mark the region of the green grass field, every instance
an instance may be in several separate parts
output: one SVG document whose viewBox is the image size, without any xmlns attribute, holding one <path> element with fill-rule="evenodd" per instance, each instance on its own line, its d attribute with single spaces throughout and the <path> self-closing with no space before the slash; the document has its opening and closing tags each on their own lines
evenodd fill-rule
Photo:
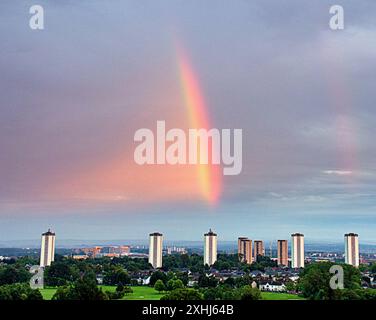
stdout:
<svg viewBox="0 0 376 320">
<path fill-rule="evenodd" d="M 40 291 L 42 295 L 44 300 L 51 300 L 53 296 L 57 289 L 55 288 L 43 288 L 45 289 L 41 289 Z"/>
<path fill-rule="evenodd" d="M 267 300 L 305 300 L 304 298 L 297 295 L 287 293 L 269 292 L 261 292 L 262 299 Z"/>
<path fill-rule="evenodd" d="M 132 287 L 133 293 L 124 296 L 123 300 L 158 300 L 164 295 L 157 292 L 154 288 L 145 286 L 136 286 Z M 266 292 L 262 292 L 262 298 L 265 300 L 300 300 L 305 299 L 296 295 L 286 293 Z M 56 291 L 56 288 L 46 288 L 41 290 L 42 295 L 45 300 L 51 300 L 53 295 Z M 116 287 L 114 286 L 100 286 L 103 291 L 115 291 Z"/>
</svg>

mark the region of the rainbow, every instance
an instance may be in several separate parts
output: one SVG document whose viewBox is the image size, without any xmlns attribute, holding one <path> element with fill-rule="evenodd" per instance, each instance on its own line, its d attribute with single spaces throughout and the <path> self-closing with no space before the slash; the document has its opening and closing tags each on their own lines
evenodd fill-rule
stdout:
<svg viewBox="0 0 376 320">
<path fill-rule="evenodd" d="M 346 76 L 343 74 L 341 66 L 343 63 L 343 56 L 337 51 L 333 52 L 327 49 L 332 47 L 326 43 L 325 45 L 322 54 L 323 61 L 330 61 L 330 67 L 325 62 L 325 66 L 328 89 L 329 102 L 333 109 L 335 116 L 335 128 L 337 144 L 338 169 L 349 173 L 346 180 L 352 183 L 356 181 L 359 166 L 357 138 L 358 125 L 355 120 L 351 115 L 352 107 L 352 102 L 350 92 L 351 87 L 346 81 Z"/>
<path fill-rule="evenodd" d="M 199 81 L 186 52 L 180 45 L 176 45 L 179 75 L 180 84 L 185 105 L 188 113 L 189 127 L 193 129 L 211 129 L 211 125 L 208 118 L 206 103 L 200 89 Z M 220 165 L 206 164 L 197 164 L 197 173 L 199 186 L 201 193 L 209 204 L 214 205 L 218 203 L 222 186 L 222 177 Z M 209 142 L 208 151 L 210 160 L 212 147 Z"/>
</svg>

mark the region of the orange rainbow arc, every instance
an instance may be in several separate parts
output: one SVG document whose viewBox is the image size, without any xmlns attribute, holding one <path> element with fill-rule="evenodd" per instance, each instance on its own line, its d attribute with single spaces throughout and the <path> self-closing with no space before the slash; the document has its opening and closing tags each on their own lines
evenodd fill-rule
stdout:
<svg viewBox="0 0 376 320">
<path fill-rule="evenodd" d="M 185 105 L 188 113 L 189 127 L 193 129 L 211 129 L 210 123 L 208 117 L 206 104 L 200 88 L 198 78 L 185 51 L 179 46 L 177 46 L 177 52 L 179 73 L 180 83 L 182 90 Z M 222 186 L 222 178 L 220 165 L 215 165 L 208 163 L 210 164 L 196 164 L 197 168 L 198 180 L 201 193 L 206 201 L 212 205 L 218 204 Z M 212 147 L 210 141 L 208 146 L 209 160 L 211 157 Z M 199 151 L 198 156 L 200 157 Z"/>
</svg>

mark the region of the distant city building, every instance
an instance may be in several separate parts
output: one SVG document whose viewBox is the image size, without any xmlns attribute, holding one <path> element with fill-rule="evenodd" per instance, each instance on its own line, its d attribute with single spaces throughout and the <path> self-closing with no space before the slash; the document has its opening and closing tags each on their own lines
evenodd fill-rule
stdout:
<svg viewBox="0 0 376 320">
<path fill-rule="evenodd" d="M 151 233 L 149 236 L 149 262 L 153 267 L 154 268 L 160 268 L 162 267 L 162 263 L 163 235 L 160 233 L 155 232 L 157 233 Z"/>
<path fill-rule="evenodd" d="M 130 253 L 130 246 L 128 245 L 122 245 L 118 246 L 98 246 L 86 248 L 82 248 L 76 249 L 73 251 L 78 254 L 76 256 L 85 255 L 89 258 L 106 257 L 120 257 L 126 255 L 127 257 Z"/>
<path fill-rule="evenodd" d="M 263 241 L 259 240 L 255 240 L 254 243 L 254 260 L 258 259 L 257 258 L 257 256 L 264 256 L 264 254 L 265 254 Z"/>
<path fill-rule="evenodd" d="M 251 264 L 253 259 L 252 258 L 252 240 L 249 239 L 245 237 L 239 237 L 238 240 L 238 254 L 242 262 L 246 262 L 247 264 Z"/>
<path fill-rule="evenodd" d="M 209 232 L 204 234 L 204 262 L 205 266 L 206 264 L 210 266 L 214 264 L 216 262 L 217 258 L 217 234 L 215 233 L 210 229 Z"/>
<path fill-rule="evenodd" d="M 359 267 L 359 247 L 358 234 L 352 233 L 347 233 L 349 234 L 345 234 L 345 263 L 351 265 L 355 267 Z"/>
<path fill-rule="evenodd" d="M 296 233 L 291 235 L 292 237 L 292 248 L 291 259 L 292 263 L 291 267 L 294 268 L 304 268 L 304 257 L 305 259 L 304 252 L 304 235 L 300 233 Z"/>
<path fill-rule="evenodd" d="M 118 246 L 117 249 L 119 254 L 122 255 L 129 255 L 130 253 L 130 246 L 128 245 L 120 245 L 122 246 Z"/>
<path fill-rule="evenodd" d="M 40 261 L 40 265 L 41 267 L 50 266 L 52 261 L 54 261 L 55 249 L 55 233 L 51 232 L 50 228 L 48 231 L 42 234 L 41 245 Z"/>
<path fill-rule="evenodd" d="M 79 253 L 81 251 L 87 255 L 92 258 L 96 258 L 100 253 L 102 248 L 101 246 L 94 246 L 96 247 L 88 248 L 84 248 L 78 249 Z"/>
<path fill-rule="evenodd" d="M 114 257 L 120 257 L 125 255 L 129 255 L 130 251 L 130 246 L 124 245 L 120 245 L 122 246 L 106 246 L 101 248 L 99 253 L 97 253 L 97 256 Z"/>
<path fill-rule="evenodd" d="M 186 254 L 187 252 L 186 248 L 182 247 L 178 247 L 174 246 L 172 247 L 167 247 L 167 254 L 170 255 L 175 253 L 182 254 Z"/>
<path fill-rule="evenodd" d="M 288 241 L 286 240 L 278 240 L 277 243 L 277 259 L 278 265 L 287 266 L 288 266 Z"/>
<path fill-rule="evenodd" d="M 85 260 L 89 258 L 89 256 L 87 255 L 72 255 L 72 258 L 75 260 Z"/>
</svg>

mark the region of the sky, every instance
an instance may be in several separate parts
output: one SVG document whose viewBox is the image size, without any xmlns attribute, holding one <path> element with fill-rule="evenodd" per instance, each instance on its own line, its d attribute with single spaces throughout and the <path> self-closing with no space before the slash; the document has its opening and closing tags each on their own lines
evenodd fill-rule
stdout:
<svg viewBox="0 0 376 320">
<path fill-rule="evenodd" d="M 51 227 L 60 239 L 145 239 L 150 232 L 161 231 L 167 240 L 200 240 L 210 227 L 216 231 L 220 240 L 233 240 L 240 236 L 267 240 L 288 239 L 293 232 L 303 232 L 308 240 L 342 240 L 345 232 L 359 233 L 360 242 L 376 242 L 376 147 L 373 140 L 376 135 L 375 89 L 376 81 L 376 1 L 336 1 L 345 8 L 345 30 L 332 31 L 329 27 L 331 1 L 274 0 L 236 1 L 215 0 L 103 1 L 94 0 L 38 1 L 45 11 L 45 30 L 30 30 L 29 25 L 29 8 L 35 2 L 2 0 L 0 7 L 0 240 L 34 239 Z M 154 131 L 158 120 L 164 120 L 167 127 L 187 129 L 193 126 L 243 129 L 243 171 L 237 176 L 223 176 L 207 169 L 205 178 L 207 193 L 215 196 L 215 201 L 207 201 L 195 165 L 159 165 L 139 166 L 134 161 L 134 132 L 140 128 L 149 128 Z"/>
</svg>

